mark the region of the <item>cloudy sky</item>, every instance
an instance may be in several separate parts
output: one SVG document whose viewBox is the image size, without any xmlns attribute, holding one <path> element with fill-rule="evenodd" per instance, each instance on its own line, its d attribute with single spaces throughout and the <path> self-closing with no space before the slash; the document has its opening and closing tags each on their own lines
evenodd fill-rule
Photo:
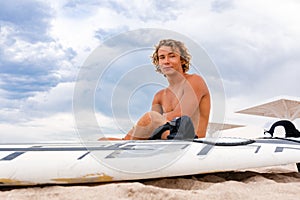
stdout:
<svg viewBox="0 0 300 200">
<path fill-rule="evenodd" d="M 172 31 L 192 40 L 202 47 L 214 64 L 224 88 L 226 110 L 225 115 L 225 122 L 246 124 L 251 123 L 265 123 L 264 118 L 245 116 L 233 113 L 237 110 L 261 103 L 278 96 L 299 97 L 300 86 L 298 77 L 300 73 L 300 24 L 300 2 L 296 0 L 204 0 L 200 1 L 152 0 L 114 0 L 13 0 L 0 2 L 0 126 L 1 142 L 14 141 L 59 139 L 66 140 L 78 138 L 78 118 L 84 118 L 84 114 L 77 115 L 77 110 L 74 111 L 74 92 L 84 65 L 98 55 L 100 60 L 111 59 L 108 67 L 101 69 L 105 76 L 96 73 L 93 97 L 91 102 L 87 96 L 82 95 L 82 102 L 93 105 L 93 113 L 102 132 L 126 131 L 139 116 L 150 108 L 151 96 L 160 88 L 164 86 L 164 79 L 152 69 L 149 71 L 151 64 L 149 57 L 152 49 L 147 47 L 141 48 L 140 43 L 132 41 L 136 48 L 126 55 L 110 53 L 103 45 L 122 34 L 142 29 L 165 30 L 166 34 Z M 149 76 L 156 81 L 143 83 Z M 121 110 L 126 107 L 127 117 Z M 100 45 L 100 52 L 95 53 Z M 196 59 L 198 55 L 191 55 Z M 113 45 L 118 45 L 118 40 Z M 134 84 L 130 81 L 135 80 Z"/>
</svg>

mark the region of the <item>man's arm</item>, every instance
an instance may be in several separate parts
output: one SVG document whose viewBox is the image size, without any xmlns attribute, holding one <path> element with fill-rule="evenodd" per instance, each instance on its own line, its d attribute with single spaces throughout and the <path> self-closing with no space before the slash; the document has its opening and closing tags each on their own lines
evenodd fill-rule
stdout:
<svg viewBox="0 0 300 200">
<path fill-rule="evenodd" d="M 157 92 L 154 97 L 152 102 L 152 106 L 151 111 L 155 111 L 161 114 L 163 114 L 163 109 L 161 103 L 161 98 L 162 98 L 161 96 L 163 92 L 163 90 L 162 90 L 158 92 Z"/>
<path fill-rule="evenodd" d="M 210 110 L 211 103 L 210 102 L 210 96 L 209 92 L 203 96 L 201 100 L 199 108 L 200 108 L 200 122 L 197 134 L 198 137 L 201 138 L 205 137 L 206 135 L 207 128 L 209 120 Z"/>
</svg>

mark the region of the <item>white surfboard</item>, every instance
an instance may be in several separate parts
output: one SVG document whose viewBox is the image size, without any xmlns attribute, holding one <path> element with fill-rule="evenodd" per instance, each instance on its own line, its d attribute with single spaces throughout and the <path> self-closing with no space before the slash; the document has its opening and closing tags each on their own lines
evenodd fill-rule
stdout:
<svg viewBox="0 0 300 200">
<path fill-rule="evenodd" d="M 198 174 L 245 169 L 286 164 L 295 163 L 300 162 L 300 138 L 294 138 L 279 139 L 273 138 L 263 138 L 254 140 L 234 138 L 208 138 L 191 141 L 166 140 L 122 141 L 102 141 L 81 143 L 79 142 L 68 142 L 29 144 L 0 144 L 0 185 L 5 186 L 51 184 L 71 184 L 109 182 L 118 181 L 155 178 Z"/>
</svg>

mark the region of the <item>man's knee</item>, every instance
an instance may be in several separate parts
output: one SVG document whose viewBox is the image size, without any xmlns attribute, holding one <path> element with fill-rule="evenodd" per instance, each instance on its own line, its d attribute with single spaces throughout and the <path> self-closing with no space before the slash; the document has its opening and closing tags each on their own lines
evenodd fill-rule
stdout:
<svg viewBox="0 0 300 200">
<path fill-rule="evenodd" d="M 154 111 L 150 111 L 150 112 L 145 113 L 139 120 L 135 126 L 129 132 L 125 138 L 129 139 L 148 139 L 151 135 L 154 130 L 158 127 L 166 123 L 166 121 L 163 116 L 159 113 Z"/>
<path fill-rule="evenodd" d="M 154 111 L 150 111 L 146 113 L 140 118 L 140 119 L 137 123 L 138 126 L 146 127 L 150 125 L 150 126 L 153 125 L 160 125 L 165 123 L 166 121 L 163 116 L 159 113 Z"/>
</svg>

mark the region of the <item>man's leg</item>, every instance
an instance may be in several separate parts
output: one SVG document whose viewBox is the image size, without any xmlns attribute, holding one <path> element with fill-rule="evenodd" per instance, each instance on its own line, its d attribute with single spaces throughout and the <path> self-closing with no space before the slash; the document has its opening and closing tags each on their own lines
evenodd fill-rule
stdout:
<svg viewBox="0 0 300 200">
<path fill-rule="evenodd" d="M 151 112 L 148 112 L 141 117 L 137 123 L 127 134 L 124 138 L 126 140 L 147 140 L 151 135 L 155 129 L 164 124 L 167 122 L 165 118 L 159 113 L 154 111 L 149 111 Z"/>
</svg>

